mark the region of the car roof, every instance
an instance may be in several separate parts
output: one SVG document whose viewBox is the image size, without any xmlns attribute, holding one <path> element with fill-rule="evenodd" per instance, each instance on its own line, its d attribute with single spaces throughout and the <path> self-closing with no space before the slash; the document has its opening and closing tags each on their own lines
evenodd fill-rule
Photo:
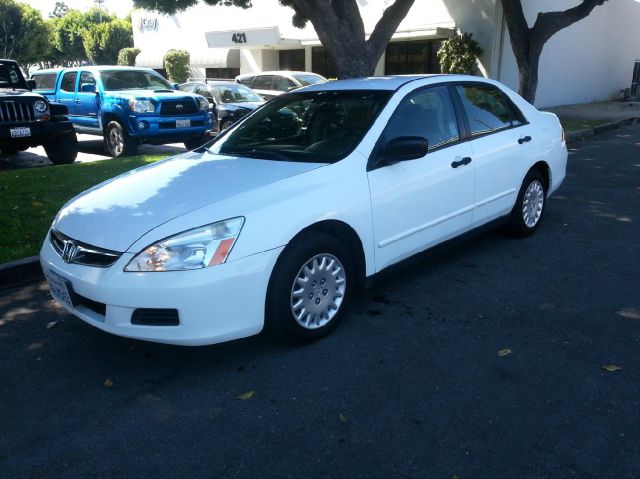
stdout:
<svg viewBox="0 0 640 479">
<path fill-rule="evenodd" d="M 31 74 L 31 76 L 39 74 L 46 74 L 57 73 L 63 70 L 63 68 L 52 68 L 48 69 L 42 69 L 34 71 Z"/>
<path fill-rule="evenodd" d="M 243 74 L 236 77 L 237 78 L 242 78 L 255 76 L 268 75 L 312 75 L 322 77 L 322 75 L 313 72 L 299 71 L 281 70 L 279 71 L 265 71 Z"/>
<path fill-rule="evenodd" d="M 298 92 L 323 91 L 352 90 L 383 90 L 394 91 L 406 84 L 414 81 L 428 79 L 433 79 L 433 83 L 456 81 L 470 81 L 488 83 L 492 82 L 482 77 L 466 75 L 450 74 L 424 74 L 420 75 L 403 75 L 372 77 L 338 80 L 307 86 L 290 93 L 294 94 Z"/>
</svg>

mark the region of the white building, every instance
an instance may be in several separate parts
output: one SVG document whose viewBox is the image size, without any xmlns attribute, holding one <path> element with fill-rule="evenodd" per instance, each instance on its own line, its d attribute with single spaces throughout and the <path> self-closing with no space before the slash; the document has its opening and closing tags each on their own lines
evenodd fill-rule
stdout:
<svg viewBox="0 0 640 479">
<path fill-rule="evenodd" d="M 302 30 L 291 26 L 292 10 L 279 5 L 277 0 L 261 0 L 248 10 L 231 7 L 213 7 L 199 5 L 177 15 L 167 16 L 143 10 L 133 11 L 134 45 L 142 50 L 136 61 L 136 65 L 162 69 L 162 58 L 169 49 L 185 49 L 191 53 L 191 75 L 195 78 L 232 78 L 241 73 L 270 70 L 308 70 L 333 78 L 335 73 L 311 25 Z M 640 59 L 640 4 L 635 0 L 611 0 L 593 11 L 590 16 L 555 35 L 546 45 L 541 58 L 537 106 L 550 106 L 597 101 L 617 97 L 621 89 L 631 87 L 635 62 Z M 517 90 L 518 74 L 499 0 L 417 0 L 410 12 L 400 25 L 376 68 L 376 74 L 427 73 L 440 71 L 436 53 L 442 40 L 457 32 L 471 32 L 484 50 L 479 66 L 482 74 L 499 80 Z M 529 0 L 524 2 L 527 19 L 532 26 L 539 11 L 559 10 L 575 6 L 579 0 Z M 389 0 L 358 0 L 367 32 L 372 31 Z"/>
</svg>

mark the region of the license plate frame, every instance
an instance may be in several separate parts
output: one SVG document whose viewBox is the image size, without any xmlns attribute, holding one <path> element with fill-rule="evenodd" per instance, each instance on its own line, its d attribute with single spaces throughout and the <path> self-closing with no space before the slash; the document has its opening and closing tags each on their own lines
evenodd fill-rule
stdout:
<svg viewBox="0 0 640 479">
<path fill-rule="evenodd" d="M 45 275 L 53 299 L 62 305 L 70 309 L 72 309 L 78 304 L 70 281 L 57 274 L 46 270 Z"/>
<path fill-rule="evenodd" d="M 10 128 L 10 134 L 11 138 L 22 138 L 31 137 L 32 135 L 30 127 L 17 127 L 13 128 Z"/>
<path fill-rule="evenodd" d="M 176 128 L 190 128 L 191 126 L 191 120 L 189 119 L 178 119 L 180 120 L 176 120 Z"/>
</svg>

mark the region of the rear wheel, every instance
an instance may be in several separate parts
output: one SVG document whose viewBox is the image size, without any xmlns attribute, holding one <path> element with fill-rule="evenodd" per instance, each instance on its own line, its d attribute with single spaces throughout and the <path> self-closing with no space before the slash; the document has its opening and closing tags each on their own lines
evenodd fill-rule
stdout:
<svg viewBox="0 0 640 479">
<path fill-rule="evenodd" d="M 129 136 L 122 125 L 117 120 L 109 122 L 105 131 L 104 142 L 106 151 L 114 158 L 125 156 L 134 155 L 137 150 L 138 144 L 137 140 Z"/>
<path fill-rule="evenodd" d="M 278 338 L 290 341 L 309 342 L 327 335 L 339 324 L 345 313 L 345 309 L 355 283 L 351 256 L 345 247 L 334 237 L 326 234 L 315 233 L 304 237 L 289 245 L 283 252 L 276 265 L 268 288 L 266 310 L 266 329 Z"/>
<path fill-rule="evenodd" d="M 524 179 L 514 207 L 510 215 L 506 230 L 512 235 L 516 237 L 525 237 L 533 234 L 541 222 L 546 201 L 547 189 L 547 182 L 541 173 L 536 170 L 531 170 Z"/>
<path fill-rule="evenodd" d="M 50 161 L 56 165 L 69 164 L 75 162 L 78 152 L 78 143 L 75 131 L 71 131 L 57 137 L 51 141 L 44 143 L 43 146 Z"/>
</svg>

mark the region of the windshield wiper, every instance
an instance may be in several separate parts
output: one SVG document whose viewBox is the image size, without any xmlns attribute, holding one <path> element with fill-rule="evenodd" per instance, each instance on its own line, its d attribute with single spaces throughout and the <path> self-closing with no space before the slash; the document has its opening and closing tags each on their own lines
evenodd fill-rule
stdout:
<svg viewBox="0 0 640 479">
<path fill-rule="evenodd" d="M 252 150 L 238 151 L 220 151 L 219 154 L 234 156 L 240 156 L 252 158 L 263 159 L 268 159 L 280 161 L 293 161 L 290 157 L 281 153 L 272 150 L 268 150 L 250 149 Z"/>
</svg>

